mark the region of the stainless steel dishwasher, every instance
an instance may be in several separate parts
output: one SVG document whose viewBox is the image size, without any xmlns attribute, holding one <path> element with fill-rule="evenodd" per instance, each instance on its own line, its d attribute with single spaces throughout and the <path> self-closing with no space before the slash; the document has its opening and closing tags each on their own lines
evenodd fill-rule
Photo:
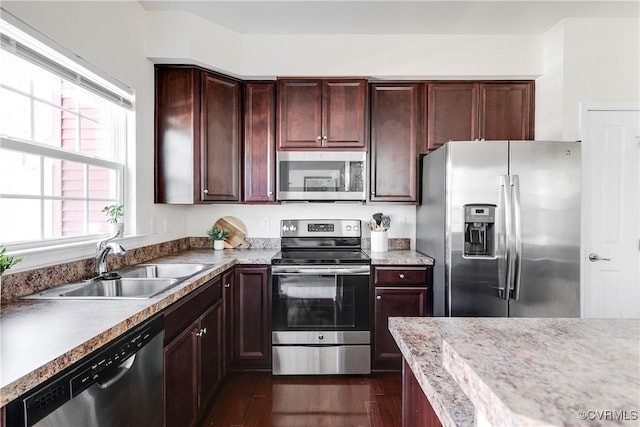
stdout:
<svg viewBox="0 0 640 427">
<path fill-rule="evenodd" d="M 163 316 L 160 315 L 133 329 L 83 360 L 7 405 L 7 426 L 63 427 L 104 427 L 141 426 L 162 427 L 163 377 L 163 345 L 164 325 Z"/>
</svg>

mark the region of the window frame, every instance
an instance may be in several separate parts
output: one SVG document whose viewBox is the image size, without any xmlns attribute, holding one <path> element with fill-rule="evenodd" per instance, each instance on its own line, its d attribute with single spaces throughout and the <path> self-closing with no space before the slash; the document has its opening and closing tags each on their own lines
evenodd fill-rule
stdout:
<svg viewBox="0 0 640 427">
<path fill-rule="evenodd" d="M 127 154 L 131 145 L 135 146 L 135 94 L 133 90 L 20 20 L 2 8 L 0 20 L 1 49 L 17 56 L 53 74 L 118 106 L 122 107 L 125 111 L 113 137 L 117 140 L 116 160 L 110 160 L 6 135 L 0 135 L 0 148 L 30 155 L 40 156 L 40 165 L 47 158 L 55 160 L 70 161 L 82 164 L 85 172 L 92 166 L 103 168 L 114 171 L 116 175 L 116 183 L 114 203 L 125 204 L 125 200 L 134 200 L 134 196 L 126 191 L 127 176 L 131 173 Z M 24 262 L 14 268 L 12 272 L 63 261 L 86 258 L 87 254 L 92 252 L 96 242 L 105 237 L 106 232 L 89 234 L 87 211 L 84 218 L 85 229 L 84 234 L 75 236 L 44 238 L 44 206 L 47 200 L 76 200 L 89 204 L 96 201 L 105 201 L 104 197 L 94 198 L 85 190 L 82 197 L 55 195 L 45 195 L 41 187 L 40 194 L 3 194 L 3 199 L 40 200 L 40 240 L 20 241 L 2 243 L 12 255 L 28 255 Z M 133 215 L 135 206 L 126 208 L 127 214 L 124 218 L 127 229 L 135 227 Z M 22 93 L 14 88 L 2 85 L 3 88 L 8 89 L 30 98 L 32 102 L 40 99 L 32 93 Z M 135 241 L 139 238 L 129 235 L 124 240 Z M 53 68 L 43 66 L 43 62 L 55 64 Z M 72 111 L 80 120 L 83 116 L 79 113 Z M 41 169 L 40 181 L 45 172 Z M 85 188 L 88 184 L 86 175 Z"/>
</svg>

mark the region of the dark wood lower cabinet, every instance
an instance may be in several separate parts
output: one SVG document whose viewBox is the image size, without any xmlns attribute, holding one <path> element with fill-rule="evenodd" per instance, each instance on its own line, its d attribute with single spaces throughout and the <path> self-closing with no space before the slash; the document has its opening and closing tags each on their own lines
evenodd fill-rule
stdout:
<svg viewBox="0 0 640 427">
<path fill-rule="evenodd" d="M 232 298 L 233 314 L 232 338 L 233 344 L 233 352 L 232 367 L 240 369 L 271 369 L 270 306 L 271 297 L 269 279 L 269 266 L 236 266 L 235 269 Z"/>
<path fill-rule="evenodd" d="M 204 414 L 222 381 L 222 308 L 221 279 L 218 277 L 203 285 L 201 289 L 170 307 L 165 313 L 164 383 L 164 413 L 165 427 L 190 427 L 195 425 Z"/>
<path fill-rule="evenodd" d="M 424 393 L 412 371 L 404 359 L 402 362 L 402 427 L 441 427 L 442 425 L 438 417 Z"/>
<path fill-rule="evenodd" d="M 422 288 L 418 287 L 410 288 L 389 287 L 385 288 L 376 287 L 374 292 L 375 296 L 374 319 L 373 360 L 373 369 L 400 369 L 402 357 L 394 339 L 388 329 L 388 317 L 414 317 L 425 316 L 429 314 L 429 288 Z"/>
</svg>

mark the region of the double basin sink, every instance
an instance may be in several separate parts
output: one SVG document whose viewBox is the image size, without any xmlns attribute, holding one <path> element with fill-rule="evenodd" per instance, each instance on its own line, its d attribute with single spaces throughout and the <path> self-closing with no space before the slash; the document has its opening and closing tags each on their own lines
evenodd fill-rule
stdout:
<svg viewBox="0 0 640 427">
<path fill-rule="evenodd" d="M 59 286 L 25 297 L 27 299 L 148 299 L 177 285 L 194 275 L 211 267 L 211 265 L 178 263 L 170 264 L 148 264 L 144 263 L 127 267 L 115 272 L 91 279 L 71 283 Z"/>
</svg>

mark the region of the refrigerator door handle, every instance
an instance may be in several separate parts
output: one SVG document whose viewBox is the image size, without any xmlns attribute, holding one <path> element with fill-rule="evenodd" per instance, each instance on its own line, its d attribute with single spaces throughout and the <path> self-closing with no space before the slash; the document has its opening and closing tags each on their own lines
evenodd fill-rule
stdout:
<svg viewBox="0 0 640 427">
<path fill-rule="evenodd" d="M 512 204 L 511 201 L 510 180 L 509 175 L 502 175 L 500 178 L 500 202 L 499 207 L 500 223 L 498 241 L 498 296 L 508 301 L 510 292 L 511 276 L 510 243 L 511 217 Z"/>
<path fill-rule="evenodd" d="M 522 262 L 522 233 L 521 210 L 519 176 L 517 175 L 512 175 L 510 180 L 511 186 L 513 205 L 513 219 L 514 241 L 513 264 L 513 274 L 512 283 L 510 291 L 510 297 L 515 300 L 519 300 L 520 295 Z"/>
</svg>

